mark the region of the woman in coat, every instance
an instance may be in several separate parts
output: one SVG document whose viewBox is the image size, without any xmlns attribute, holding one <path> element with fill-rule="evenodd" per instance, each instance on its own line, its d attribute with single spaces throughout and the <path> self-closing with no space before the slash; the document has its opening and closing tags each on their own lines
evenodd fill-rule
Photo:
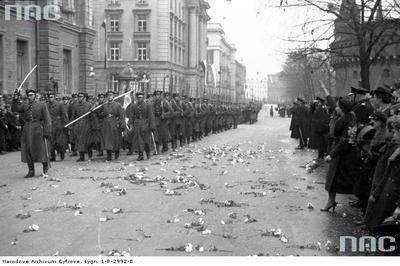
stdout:
<svg viewBox="0 0 400 266">
<path fill-rule="evenodd" d="M 355 115 L 351 111 L 352 107 L 352 103 L 345 99 L 340 99 L 336 110 L 340 117 L 336 122 L 334 126 L 334 134 L 335 144 L 326 159 L 327 162 L 330 162 L 325 184 L 325 188 L 329 194 L 329 199 L 325 206 L 321 211 L 328 211 L 332 208 L 334 210 L 337 204 L 335 200 L 337 193 L 342 194 L 353 194 L 353 188 L 357 175 L 359 159 L 359 152 L 352 140 L 353 128 L 355 127 L 356 123 Z"/>
</svg>

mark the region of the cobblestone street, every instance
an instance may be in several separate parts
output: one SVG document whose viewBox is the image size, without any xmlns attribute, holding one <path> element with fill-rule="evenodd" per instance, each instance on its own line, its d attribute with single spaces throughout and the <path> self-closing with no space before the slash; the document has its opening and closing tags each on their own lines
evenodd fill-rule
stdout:
<svg viewBox="0 0 400 266">
<path fill-rule="evenodd" d="M 289 118 L 270 118 L 265 107 L 260 113 L 258 122 L 253 125 L 241 125 L 236 129 L 213 135 L 183 148 L 176 152 L 153 157 L 150 161 L 136 162 L 136 155 L 127 157 L 123 151 L 120 160 L 106 163 L 99 159 L 91 162 L 75 163 L 76 158 L 67 157 L 66 161 L 53 163 L 47 178 L 24 179 L 27 169 L 20 161 L 20 152 L 0 156 L 0 255 L 26 255 L 95 256 L 108 253 L 113 250 L 137 256 L 182 255 L 230 256 L 235 255 L 341 255 L 338 249 L 339 235 L 357 235 L 357 229 L 351 224 L 358 212 L 348 208 L 349 197 L 343 195 L 338 198 L 339 205 L 335 213 L 324 213 L 319 211 L 327 199 L 324 183 L 326 164 L 308 174 L 304 166 L 317 156 L 313 151 L 294 151 L 297 143 L 289 137 Z M 23 233 L 25 229 L 34 224 L 39 227 L 38 231 Z M 36 176 L 41 173 L 41 165 L 36 164 Z"/>
</svg>

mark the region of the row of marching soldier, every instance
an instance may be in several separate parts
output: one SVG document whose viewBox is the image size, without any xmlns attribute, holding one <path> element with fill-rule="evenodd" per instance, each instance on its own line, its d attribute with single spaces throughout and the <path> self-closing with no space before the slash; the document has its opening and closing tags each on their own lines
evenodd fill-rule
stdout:
<svg viewBox="0 0 400 266">
<path fill-rule="evenodd" d="M 69 97 L 58 98 L 53 92 L 40 96 L 35 90 L 27 90 L 25 99 L 18 93 L 13 94 L 12 111 L 20 114 L 24 122 L 22 127 L 21 146 L 22 162 L 27 163 L 29 171 L 25 177 L 29 178 L 35 176 L 34 162 L 39 162 L 43 164 L 43 174 L 47 173 L 50 163 L 56 161 L 58 155 L 63 161 L 67 150 L 71 152 L 71 157 L 78 156 L 77 162 L 93 160 L 93 152 L 97 151 L 96 157 L 105 157 L 105 162 L 119 159 L 121 148 L 128 150 L 126 155 L 138 154 L 137 160 L 141 161 L 154 155 L 176 150 L 185 145 L 202 139 L 207 136 L 231 129 L 237 128 L 238 124 L 248 122 L 253 123 L 257 121 L 258 114 L 261 108 L 261 103 L 253 102 L 240 104 L 191 98 L 174 93 L 172 95 L 167 92 L 157 91 L 147 97 L 141 92 L 136 93 L 133 101 L 123 109 L 123 98 L 114 100 L 115 92 L 109 91 L 105 94 L 100 94 L 95 98 L 82 91 Z"/>
<path fill-rule="evenodd" d="M 356 201 L 350 202 L 350 206 L 361 209 L 362 214 L 355 223 L 365 229 L 377 232 L 399 230 L 400 218 L 400 83 L 394 83 L 394 86 L 386 85 L 379 86 L 371 91 L 361 88 L 352 87 L 351 92 L 347 97 L 336 98 L 329 96 L 325 98 L 318 98 L 309 104 L 303 98 L 298 98 L 291 108 L 292 116 L 290 128 L 292 132 L 291 137 L 300 140 L 297 149 L 309 148 L 318 150 L 318 156 L 315 160 L 322 164 L 324 160 L 329 163 L 325 185 L 328 195 L 328 201 L 321 211 L 335 210 L 338 205 L 336 201 L 336 194 L 352 194 L 358 197 Z"/>
</svg>

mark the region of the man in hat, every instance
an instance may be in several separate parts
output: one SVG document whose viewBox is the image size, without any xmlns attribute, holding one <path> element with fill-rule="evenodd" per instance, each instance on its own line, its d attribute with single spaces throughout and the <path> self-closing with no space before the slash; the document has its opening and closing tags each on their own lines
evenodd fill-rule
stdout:
<svg viewBox="0 0 400 266">
<path fill-rule="evenodd" d="M 390 114 L 390 109 L 391 103 L 393 99 L 393 95 L 391 94 L 391 90 L 383 86 L 378 86 L 372 93 L 373 98 L 371 99 L 371 103 L 375 110 L 379 112 L 384 112 L 388 117 Z"/>
<path fill-rule="evenodd" d="M 194 111 L 193 107 L 188 98 L 189 97 L 183 96 L 184 103 L 183 103 L 184 123 L 184 127 L 185 143 L 190 144 L 192 135 L 193 133 L 193 121 Z"/>
<path fill-rule="evenodd" d="M 76 137 L 76 143 L 75 141 L 76 147 L 75 147 L 79 152 L 79 158 L 77 162 L 85 161 L 85 155 L 88 151 L 88 144 L 90 140 L 90 117 L 89 115 L 76 122 L 73 126 L 73 130 Z M 71 120 L 74 120 L 80 117 L 84 114 L 90 111 L 92 106 L 87 102 L 87 94 L 81 91 L 78 95 L 78 99 L 77 104 L 73 105 L 72 114 Z"/>
<path fill-rule="evenodd" d="M 73 126 L 68 128 L 69 132 L 69 142 L 71 145 L 71 149 L 72 153 L 71 153 L 70 157 L 74 157 L 78 155 L 77 152 L 77 144 L 78 136 L 76 135 L 77 131 L 75 130 L 74 132 L 74 127 Z M 76 94 L 72 94 L 71 96 L 71 100 L 68 107 L 67 111 L 69 120 L 72 120 L 72 112 L 76 107 L 78 104 L 78 95 Z"/>
<path fill-rule="evenodd" d="M 137 103 L 133 104 L 130 109 L 128 119 L 129 126 L 133 128 L 133 137 L 132 142 L 133 150 L 138 153 L 138 161 L 144 160 L 143 153 L 145 150 L 148 160 L 151 156 L 151 152 L 154 148 L 155 143 L 154 134 L 156 129 L 154 113 L 152 105 L 144 102 L 144 93 L 138 92 L 136 95 Z"/>
<path fill-rule="evenodd" d="M 47 107 L 49 111 L 51 119 L 52 127 L 51 142 L 50 140 L 51 145 L 50 152 L 51 157 L 50 161 L 55 161 L 56 157 L 55 150 L 60 156 L 61 160 L 64 160 L 65 154 L 65 150 L 67 143 L 67 136 L 65 133 L 64 127 L 68 122 L 68 115 L 64 105 L 60 102 L 56 101 L 54 92 L 48 92 L 48 102 Z"/>
<path fill-rule="evenodd" d="M 43 173 L 47 174 L 49 165 L 48 164 L 49 159 L 47 143 L 51 136 L 51 120 L 49 112 L 45 103 L 36 100 L 36 90 L 28 90 L 26 92 L 28 99 L 28 103 L 21 103 L 19 100 L 19 93 L 14 94 L 12 105 L 12 111 L 21 113 L 25 122 L 22 133 L 21 140 L 21 158 L 22 162 L 27 163 L 29 171 L 25 178 L 30 178 L 35 176 L 34 163 L 40 161 L 43 165 Z"/>
<path fill-rule="evenodd" d="M 167 102 L 162 94 L 162 91 L 155 91 L 154 94 L 153 107 L 155 118 L 156 131 L 154 133 L 155 137 L 157 154 L 159 154 L 160 150 L 159 148 L 162 143 L 162 152 L 168 152 L 168 144 L 171 138 L 169 131 L 169 127 L 171 115 L 171 111 Z"/>
<path fill-rule="evenodd" d="M 174 151 L 176 151 L 177 147 L 177 140 L 180 139 L 180 145 L 183 146 L 183 112 L 182 105 L 180 99 L 179 93 L 173 93 L 172 96 L 173 96 L 171 100 L 170 99 L 170 103 L 172 110 L 172 115 L 170 125 L 171 143 L 173 152 Z"/>
<path fill-rule="evenodd" d="M 102 134 L 101 140 L 102 142 L 101 146 L 107 153 L 106 161 L 112 161 L 112 153 L 114 152 L 116 161 L 119 158 L 120 148 L 122 141 L 122 132 L 125 128 L 125 120 L 124 111 L 120 103 L 113 101 L 115 92 L 111 90 L 107 92 L 107 102 L 96 112 L 101 119 L 102 117 L 102 122 L 100 126 Z"/>
</svg>

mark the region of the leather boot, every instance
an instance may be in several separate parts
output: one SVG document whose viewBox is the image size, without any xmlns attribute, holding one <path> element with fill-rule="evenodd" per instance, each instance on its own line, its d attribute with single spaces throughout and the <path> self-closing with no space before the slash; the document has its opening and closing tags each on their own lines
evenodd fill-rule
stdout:
<svg viewBox="0 0 400 266">
<path fill-rule="evenodd" d="M 91 159 L 93 155 L 93 151 L 91 150 L 89 150 L 88 153 L 88 159 L 90 160 Z"/>
<path fill-rule="evenodd" d="M 118 160 L 119 158 L 119 150 L 115 151 L 115 160 Z"/>
<path fill-rule="evenodd" d="M 182 148 L 185 144 L 185 138 L 182 136 L 180 136 L 180 145 Z"/>
<path fill-rule="evenodd" d="M 151 157 L 150 149 L 151 148 L 147 147 L 145 149 L 147 159 L 148 161 Z"/>
<path fill-rule="evenodd" d="M 42 165 L 43 163 L 43 174 L 47 174 L 48 170 L 49 170 L 49 166 L 47 162 L 43 162 Z"/>
<path fill-rule="evenodd" d="M 138 158 L 137 161 L 143 161 L 144 160 L 143 156 L 143 152 L 139 152 Z"/>
<path fill-rule="evenodd" d="M 112 151 L 108 150 L 105 152 L 107 152 L 106 161 L 109 161 L 109 163 L 112 159 Z"/>
<path fill-rule="evenodd" d="M 60 159 L 63 161 L 65 158 L 65 152 L 61 152 L 60 155 Z"/>
<path fill-rule="evenodd" d="M 78 158 L 77 162 L 81 162 L 85 161 L 85 153 L 83 152 L 79 152 L 79 160 Z"/>
<path fill-rule="evenodd" d="M 168 143 L 166 142 L 163 143 L 162 152 L 165 153 L 163 152 L 168 152 Z"/>
<path fill-rule="evenodd" d="M 133 153 L 132 148 L 130 147 L 128 152 L 127 155 L 128 156 L 132 155 Z"/>
<path fill-rule="evenodd" d="M 71 155 L 70 156 L 70 157 L 74 157 L 78 155 L 76 151 L 73 151 Z"/>
<path fill-rule="evenodd" d="M 34 164 L 28 164 L 28 170 L 29 168 L 28 174 L 23 178 L 30 178 L 34 177 L 35 173 L 34 175 Z"/>
</svg>

